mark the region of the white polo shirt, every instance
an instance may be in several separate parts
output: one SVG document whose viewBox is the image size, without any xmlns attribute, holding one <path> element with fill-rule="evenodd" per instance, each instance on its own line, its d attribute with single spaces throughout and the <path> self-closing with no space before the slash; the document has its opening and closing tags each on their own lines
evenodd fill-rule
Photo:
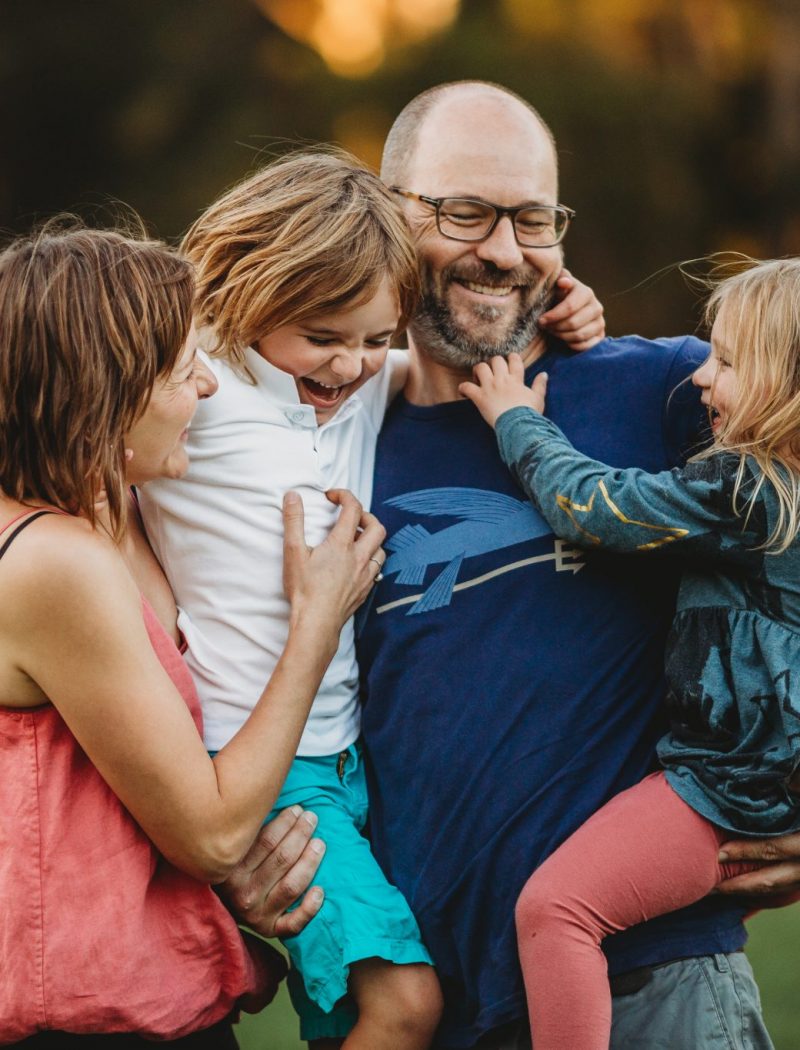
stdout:
<svg viewBox="0 0 800 1050">
<path fill-rule="evenodd" d="M 348 488 L 368 507 L 371 497 L 375 444 L 387 403 L 404 381 L 407 359 L 403 351 L 390 351 L 385 368 L 345 402 L 330 421 L 317 427 L 314 408 L 300 403 L 294 379 L 248 349 L 246 363 L 258 382 L 253 386 L 217 358 L 209 363 L 220 384 L 215 396 L 200 402 L 189 432 L 190 469 L 184 479 L 148 482 L 140 497 L 147 532 L 168 577 L 179 607 L 178 623 L 188 642 L 187 661 L 202 703 L 207 748 L 218 750 L 235 734 L 255 705 L 283 650 L 288 634 L 289 605 L 282 587 L 283 532 L 282 502 L 285 491 L 298 491 L 304 501 L 306 541 L 315 546 L 327 536 L 339 512 L 324 496 L 329 488 Z M 297 754 L 308 756 L 336 754 L 352 743 L 359 733 L 358 673 L 355 656 L 352 620 L 343 628 L 340 644 L 314 702 Z"/>
</svg>

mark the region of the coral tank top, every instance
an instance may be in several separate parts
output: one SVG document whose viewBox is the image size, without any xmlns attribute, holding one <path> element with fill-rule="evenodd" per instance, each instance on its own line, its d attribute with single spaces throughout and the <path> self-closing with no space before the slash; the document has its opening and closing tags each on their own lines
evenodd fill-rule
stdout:
<svg viewBox="0 0 800 1050">
<path fill-rule="evenodd" d="M 0 709 L 0 1044 L 17 1041 L 46 1028 L 83 1033 L 135 1032 L 156 1039 L 174 1039 L 210 1026 L 229 1014 L 243 995 L 262 997 L 269 979 L 256 945 L 245 944 L 235 922 L 213 890 L 167 863 L 97 772 L 53 705 L 30 709 Z M 200 731 L 201 715 L 194 687 L 181 655 L 147 603 L 142 598 L 142 610 L 149 637 L 159 659 L 186 702 Z"/>
</svg>

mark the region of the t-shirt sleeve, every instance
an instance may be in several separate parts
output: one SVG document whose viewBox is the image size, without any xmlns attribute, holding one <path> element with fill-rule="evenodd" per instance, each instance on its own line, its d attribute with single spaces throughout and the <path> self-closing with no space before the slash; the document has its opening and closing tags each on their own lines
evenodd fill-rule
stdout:
<svg viewBox="0 0 800 1050">
<path fill-rule="evenodd" d="M 638 468 L 614 469 L 576 451 L 554 423 L 528 408 L 515 408 L 501 415 L 496 426 L 501 456 L 536 507 L 558 535 L 583 547 L 601 547 L 623 553 L 673 550 L 683 556 L 700 556 L 722 560 L 758 545 L 765 537 L 753 534 L 762 515 L 747 517 L 733 506 L 739 459 L 733 455 L 718 455 L 653 475 Z M 741 488 L 741 503 L 747 502 L 748 481 Z"/>
</svg>

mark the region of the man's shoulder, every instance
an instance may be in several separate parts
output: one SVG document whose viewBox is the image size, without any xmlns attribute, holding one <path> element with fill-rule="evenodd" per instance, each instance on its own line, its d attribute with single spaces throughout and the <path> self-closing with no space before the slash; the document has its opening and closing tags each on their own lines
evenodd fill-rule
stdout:
<svg viewBox="0 0 800 1050">
<path fill-rule="evenodd" d="M 632 334 L 619 337 L 608 337 L 580 357 L 591 355 L 613 361 L 620 360 L 625 362 L 650 363 L 668 368 L 683 363 L 691 367 L 697 367 L 709 354 L 709 343 L 692 335 L 653 338 Z"/>
</svg>

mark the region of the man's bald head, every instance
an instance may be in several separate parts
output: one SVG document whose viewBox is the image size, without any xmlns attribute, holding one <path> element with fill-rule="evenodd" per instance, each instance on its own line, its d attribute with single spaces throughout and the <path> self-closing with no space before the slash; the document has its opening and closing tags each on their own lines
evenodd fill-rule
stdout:
<svg viewBox="0 0 800 1050">
<path fill-rule="evenodd" d="M 520 96 L 509 89 L 494 83 L 476 80 L 466 80 L 446 83 L 425 90 L 409 102 L 397 117 L 387 136 L 382 157 L 381 176 L 386 185 L 405 185 L 409 180 L 421 130 L 435 111 L 447 106 L 455 112 L 475 106 L 498 106 L 511 111 L 517 110 L 518 117 L 534 121 L 548 141 L 552 150 L 553 160 L 556 165 L 556 149 L 553 134 L 536 109 Z"/>
</svg>

